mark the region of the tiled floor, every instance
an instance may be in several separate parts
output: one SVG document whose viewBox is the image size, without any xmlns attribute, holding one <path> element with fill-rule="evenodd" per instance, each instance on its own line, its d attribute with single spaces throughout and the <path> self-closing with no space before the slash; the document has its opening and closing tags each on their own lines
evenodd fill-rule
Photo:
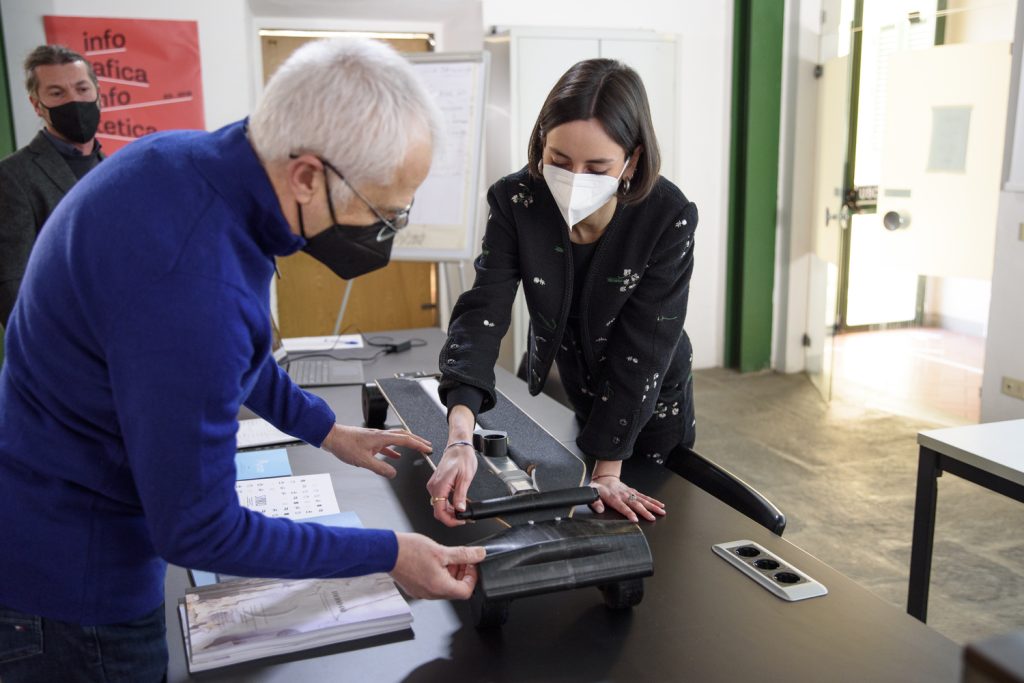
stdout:
<svg viewBox="0 0 1024 683">
<path fill-rule="evenodd" d="M 789 519 L 784 537 L 861 584 L 903 613 L 906 604 L 918 458 L 917 433 L 940 425 L 934 421 L 855 404 L 838 396 L 826 404 L 805 374 L 744 373 L 718 368 L 695 371 L 694 390 L 697 419 L 696 451 L 736 474 L 780 507 Z M 1024 535 L 1024 505 L 953 476 L 940 477 L 928 618 L 929 625 L 959 643 L 1024 629 Z M 898 357 L 898 352 L 872 346 L 870 339 L 857 352 Z M 914 680 L 912 672 L 903 672 L 892 679 Z M 915 408 L 926 402 L 910 401 L 901 406 Z"/>
<path fill-rule="evenodd" d="M 902 329 L 841 334 L 835 338 L 833 391 L 837 396 L 860 405 L 950 425 L 978 423 L 980 414 L 980 394 L 985 339 L 934 328 Z"/>
</svg>

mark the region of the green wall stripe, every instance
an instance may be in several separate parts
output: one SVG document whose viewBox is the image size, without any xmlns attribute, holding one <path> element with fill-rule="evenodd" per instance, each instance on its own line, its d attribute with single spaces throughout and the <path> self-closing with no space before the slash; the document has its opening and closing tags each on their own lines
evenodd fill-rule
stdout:
<svg viewBox="0 0 1024 683">
<path fill-rule="evenodd" d="M 727 288 L 726 363 L 744 372 L 759 370 L 770 366 L 774 276 L 784 8 L 783 0 L 736 0 L 735 10 L 732 156 Z"/>
<path fill-rule="evenodd" d="M 741 325 L 740 291 L 743 272 L 740 266 L 742 254 L 742 234 L 738 234 L 737 225 L 743 212 L 745 164 L 747 104 L 746 91 L 749 33 L 749 14 L 740 6 L 748 4 L 742 0 L 735 2 L 733 44 L 731 133 L 729 201 L 729 222 L 727 238 L 727 259 L 725 333 L 725 366 L 739 368 L 739 332 Z"/>
</svg>

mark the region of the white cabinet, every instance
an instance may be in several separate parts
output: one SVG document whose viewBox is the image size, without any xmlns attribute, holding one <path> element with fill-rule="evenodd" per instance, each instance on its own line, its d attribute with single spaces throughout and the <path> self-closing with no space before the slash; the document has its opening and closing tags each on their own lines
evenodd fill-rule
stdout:
<svg viewBox="0 0 1024 683">
<path fill-rule="evenodd" d="M 485 174 L 487 185 L 525 165 L 529 138 L 544 100 L 561 75 L 577 62 L 596 57 L 618 59 L 636 70 L 645 84 L 662 161 L 660 174 L 675 182 L 675 160 L 679 137 L 677 108 L 679 99 L 677 38 L 673 35 L 639 30 L 532 28 L 513 27 L 496 30 L 485 38 L 485 47 L 492 57 L 486 121 Z M 500 361 L 508 369 L 514 371 L 524 351 L 527 327 L 525 307 L 519 295 L 510 330 L 503 346 Z"/>
</svg>

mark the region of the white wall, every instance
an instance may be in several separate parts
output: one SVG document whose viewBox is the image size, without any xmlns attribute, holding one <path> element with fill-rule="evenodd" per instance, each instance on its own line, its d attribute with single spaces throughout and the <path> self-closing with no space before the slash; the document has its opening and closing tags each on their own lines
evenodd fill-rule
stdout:
<svg viewBox="0 0 1024 683">
<path fill-rule="evenodd" d="M 679 35 L 680 126 L 676 151 L 676 182 L 698 206 L 701 218 L 697 234 L 696 258 L 686 328 L 694 344 L 694 367 L 720 366 L 723 361 L 723 344 L 728 198 L 729 147 L 731 100 L 732 5 L 731 1 L 669 0 L 662 2 L 626 3 L 619 0 L 516 0 L 482 0 L 484 27 L 532 26 L 655 30 Z"/>
<path fill-rule="evenodd" d="M 958 333 L 982 337 L 987 336 L 988 314 L 991 298 L 991 282 L 986 280 L 950 277 L 927 277 L 924 307 L 924 325 L 938 327 Z"/>
<path fill-rule="evenodd" d="M 988 333 L 988 310 L 991 303 L 991 282 L 958 278 L 929 278 L 925 299 L 925 325 L 931 325 L 955 332 L 983 337 Z M 966 43 L 1011 42 L 1014 38 L 1014 3 L 1009 0 L 994 3 L 989 0 L 949 0 L 946 21 L 945 44 Z M 1014 139 L 1012 135 L 1007 135 L 1007 141 Z"/>
<path fill-rule="evenodd" d="M 1024 187 L 1013 180 L 1024 177 L 1024 86 L 1021 78 L 1024 31 L 1024 12 L 1017 12 L 1013 58 L 1004 165 L 1004 184 L 999 203 L 988 332 L 982 390 L 981 422 L 1024 418 L 1024 401 L 1004 395 L 1000 390 L 1002 377 L 1024 379 L 1024 305 L 1021 294 L 1024 287 L 1024 241 L 1020 232 L 1024 217 Z"/>
<path fill-rule="evenodd" d="M 945 44 L 964 43 L 1009 42 L 1013 40 L 1015 4 L 1012 0 L 950 0 L 947 4 L 947 13 L 945 40 Z"/>
<path fill-rule="evenodd" d="M 20 85 L 25 80 L 20 66 L 28 52 L 46 40 L 41 17 L 50 14 L 56 15 L 151 19 L 194 20 L 198 23 L 205 117 L 207 129 L 214 129 L 247 115 L 253 103 L 254 94 L 251 88 L 250 67 L 253 62 L 248 36 L 249 16 L 246 0 L 178 0 L 172 3 L 142 2 L 131 0 L 3 0 L 2 13 L 8 72 L 11 88 L 16 140 L 18 146 L 26 145 L 41 127 Z"/>
</svg>

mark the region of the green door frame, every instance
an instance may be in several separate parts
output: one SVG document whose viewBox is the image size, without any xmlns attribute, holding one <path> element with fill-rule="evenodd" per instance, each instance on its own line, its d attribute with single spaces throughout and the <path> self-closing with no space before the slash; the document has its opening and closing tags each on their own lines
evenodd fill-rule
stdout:
<svg viewBox="0 0 1024 683">
<path fill-rule="evenodd" d="M 732 108 L 725 332 L 725 365 L 744 372 L 760 370 L 770 366 L 776 233 L 784 8 L 784 0 L 735 0 L 734 11 Z"/>
</svg>

